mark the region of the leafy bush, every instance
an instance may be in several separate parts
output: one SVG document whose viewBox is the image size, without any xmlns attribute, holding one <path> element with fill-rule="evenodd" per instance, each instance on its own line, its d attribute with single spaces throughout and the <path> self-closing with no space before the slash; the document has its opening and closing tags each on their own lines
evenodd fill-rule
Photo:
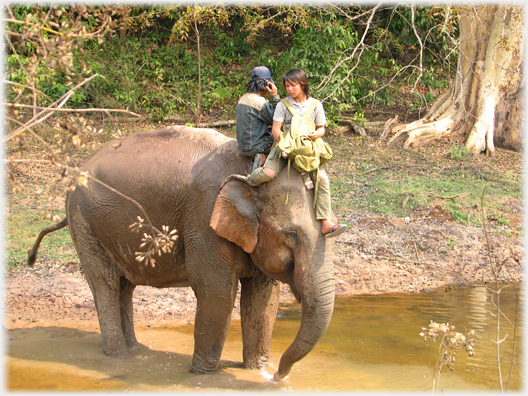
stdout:
<svg viewBox="0 0 528 396">
<path fill-rule="evenodd" d="M 410 8 L 399 6 L 378 11 L 359 54 L 352 55 L 360 40 L 362 25 L 336 12 L 317 7 L 303 7 L 303 13 L 298 20 L 292 10 L 280 7 L 258 8 L 224 8 L 225 15 L 229 15 L 229 23 L 209 23 L 206 19 L 199 27 L 202 48 L 201 55 L 201 111 L 208 112 L 215 108 L 235 107 L 237 98 L 244 93 L 250 71 L 254 66 L 265 65 L 271 70 L 283 95 L 280 77 L 289 70 L 300 67 L 308 73 L 313 96 L 324 100 L 330 127 L 343 113 L 360 112 L 367 104 L 388 105 L 395 103 L 400 89 L 392 80 L 393 76 L 405 70 L 402 66 L 410 60 L 408 54 L 417 52 L 415 34 L 410 29 Z M 92 71 L 105 77 L 90 82 L 76 93 L 70 106 L 127 109 L 159 119 L 172 115 L 196 114 L 199 77 L 198 73 L 197 50 L 193 31 L 188 31 L 188 41 L 174 40 L 173 27 L 180 12 L 185 12 L 186 7 L 155 6 L 147 7 L 131 7 L 132 20 L 126 36 L 113 35 L 105 44 L 95 41 L 84 43 L 83 48 L 75 53 L 73 61 L 79 72 L 85 63 Z M 425 52 L 449 51 L 452 44 L 447 33 L 456 38 L 456 19 L 452 18 L 438 31 L 440 18 L 451 12 L 448 8 L 415 7 L 415 22 L 418 33 L 428 47 Z M 52 101 L 67 91 L 67 81 L 60 73 L 41 64 L 40 88 Z M 443 66 L 438 64 L 438 57 L 426 57 L 420 84 L 435 89 L 444 89 L 448 82 Z M 23 84 L 24 76 L 16 65 L 29 61 L 22 56 L 9 56 L 6 66 L 10 79 Z M 411 101 L 421 107 L 435 99 L 430 92 Z M 360 7 L 341 8 L 352 16 L 359 15 L 365 11 Z M 265 21 L 274 21 L 262 28 L 248 27 L 249 21 L 255 24 Z M 30 11 L 22 6 L 15 9 L 22 13 Z M 414 83 L 415 73 L 404 84 Z M 255 37 L 250 35 L 260 31 Z"/>
<path fill-rule="evenodd" d="M 35 88 L 45 95 L 38 95 L 37 105 L 42 106 L 47 106 L 58 99 L 71 88 L 65 76 L 62 72 L 49 68 L 46 64 L 41 63 L 37 65 L 37 76 L 35 80 Z M 29 57 L 18 54 L 11 54 L 6 58 L 5 68 L 8 80 L 16 84 L 24 85 L 28 84 L 27 75 L 19 65 L 27 65 L 30 61 Z M 81 88 L 71 96 L 69 103 L 70 107 L 77 108 L 90 107 L 87 102 L 88 96 L 85 89 Z M 17 91 L 13 89 L 6 90 L 7 100 L 13 100 L 17 95 Z"/>
<path fill-rule="evenodd" d="M 305 70 L 311 77 L 314 95 L 323 98 L 331 95 L 330 105 L 338 103 L 349 105 L 356 102 L 358 93 L 355 75 L 349 73 L 350 62 L 344 62 L 341 66 L 337 66 L 341 60 L 349 56 L 358 42 L 358 36 L 353 27 L 334 20 L 320 22 L 312 20 L 306 28 L 298 29 L 293 37 L 293 45 L 290 51 L 290 56 L 295 60 L 296 66 Z M 347 111 L 351 106 L 346 106 Z M 330 78 L 324 78 L 332 74 Z"/>
</svg>

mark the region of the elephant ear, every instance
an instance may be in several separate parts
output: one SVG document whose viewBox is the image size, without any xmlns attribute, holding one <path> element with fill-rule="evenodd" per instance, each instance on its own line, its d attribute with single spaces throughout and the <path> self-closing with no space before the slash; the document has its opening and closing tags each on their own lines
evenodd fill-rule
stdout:
<svg viewBox="0 0 528 396">
<path fill-rule="evenodd" d="M 227 178 L 220 190 L 216 199 L 211 218 L 210 225 L 218 235 L 240 246 L 245 252 L 250 253 L 254 251 L 257 241 L 257 237 L 259 225 L 256 210 L 256 206 L 253 188 L 243 181 Z"/>
</svg>

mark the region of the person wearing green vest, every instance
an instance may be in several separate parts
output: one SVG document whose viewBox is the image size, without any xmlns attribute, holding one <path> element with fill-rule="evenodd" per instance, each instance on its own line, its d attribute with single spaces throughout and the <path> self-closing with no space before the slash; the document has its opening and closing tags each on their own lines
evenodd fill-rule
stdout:
<svg viewBox="0 0 528 396">
<path fill-rule="evenodd" d="M 263 167 L 257 168 L 248 177 L 249 183 L 256 186 L 274 179 L 283 167 L 288 164 L 287 154 L 280 151 L 278 143 L 281 139 L 282 130 L 289 131 L 291 126 L 293 116 L 288 107 L 293 108 L 296 113 L 302 117 L 308 110 L 312 111 L 310 117 L 314 122 L 315 128 L 307 134 L 308 138 L 314 141 L 324 136 L 326 119 L 322 103 L 309 96 L 309 88 L 306 73 L 301 69 L 294 69 L 283 75 L 283 84 L 289 96 L 277 104 L 274 114 L 272 128 L 272 134 L 276 142 L 273 147 Z M 347 226 L 343 224 L 334 224 L 331 220 L 332 213 L 331 206 L 330 184 L 329 178 L 320 164 L 317 172 L 311 172 L 312 179 L 318 174 L 316 197 L 316 218 L 321 221 L 321 233 L 328 238 L 340 235 L 346 231 Z"/>
</svg>

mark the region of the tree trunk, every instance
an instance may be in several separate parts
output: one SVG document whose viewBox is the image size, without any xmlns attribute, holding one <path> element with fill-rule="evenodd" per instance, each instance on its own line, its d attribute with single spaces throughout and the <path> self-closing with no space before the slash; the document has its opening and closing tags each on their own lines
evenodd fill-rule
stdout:
<svg viewBox="0 0 528 396">
<path fill-rule="evenodd" d="M 195 19 L 194 24 L 197 42 L 197 51 L 198 73 L 198 91 L 196 103 L 196 123 L 199 124 L 201 123 L 201 82 L 202 84 L 201 75 L 201 54 L 200 35 L 200 31 L 199 31 L 197 22 Z"/>
<path fill-rule="evenodd" d="M 508 148 L 520 150 L 522 128 L 524 116 L 521 93 L 523 49 L 523 14 L 521 5 L 491 5 L 480 4 L 460 8 L 460 44 L 456 77 L 448 90 L 436 100 L 431 108 L 422 119 L 407 125 L 389 140 L 389 146 L 403 142 L 404 148 L 422 146 L 449 134 L 457 132 L 466 137 L 466 148 L 475 155 L 484 152 L 489 156 L 494 156 L 496 144 L 504 145 Z"/>
</svg>

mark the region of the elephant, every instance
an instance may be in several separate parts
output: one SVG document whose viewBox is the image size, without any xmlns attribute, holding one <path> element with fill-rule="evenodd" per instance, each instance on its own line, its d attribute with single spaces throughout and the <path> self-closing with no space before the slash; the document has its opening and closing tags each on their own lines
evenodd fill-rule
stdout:
<svg viewBox="0 0 528 396">
<path fill-rule="evenodd" d="M 104 353 L 112 357 L 128 358 L 139 345 L 134 332 L 132 296 L 136 285 L 147 285 L 158 288 L 191 286 L 197 300 L 191 372 L 210 373 L 217 370 L 240 281 L 240 309 L 243 349 L 243 366 L 250 369 L 263 368 L 268 364 L 272 331 L 277 313 L 281 284 L 287 284 L 302 307 L 302 319 L 297 336 L 281 357 L 274 379 L 278 381 L 288 375 L 293 365 L 311 351 L 326 331 L 334 311 L 335 286 L 331 238 L 324 238 L 313 207 L 314 192 L 305 188 L 301 174 L 297 171 L 281 172 L 276 179 L 257 187 L 251 186 L 243 175 L 251 161 L 238 150 L 236 140 L 212 129 L 173 125 L 162 129 L 136 132 L 123 138 L 110 141 L 89 158 L 81 169 L 86 178 L 79 184 L 80 177 L 74 178 L 66 194 L 66 216 L 61 222 L 42 230 L 29 254 L 28 263 L 33 266 L 40 241 L 48 233 L 67 225 L 96 306 Z M 154 265 L 136 260 L 136 252 L 141 251 L 142 233 L 149 234 L 148 226 L 138 233 L 131 231 L 130 225 L 138 221 L 138 217 L 147 217 L 151 225 L 160 231 L 165 226 L 177 232 L 173 248 L 156 255 Z M 288 190 L 290 200 L 284 202 Z"/>
</svg>

